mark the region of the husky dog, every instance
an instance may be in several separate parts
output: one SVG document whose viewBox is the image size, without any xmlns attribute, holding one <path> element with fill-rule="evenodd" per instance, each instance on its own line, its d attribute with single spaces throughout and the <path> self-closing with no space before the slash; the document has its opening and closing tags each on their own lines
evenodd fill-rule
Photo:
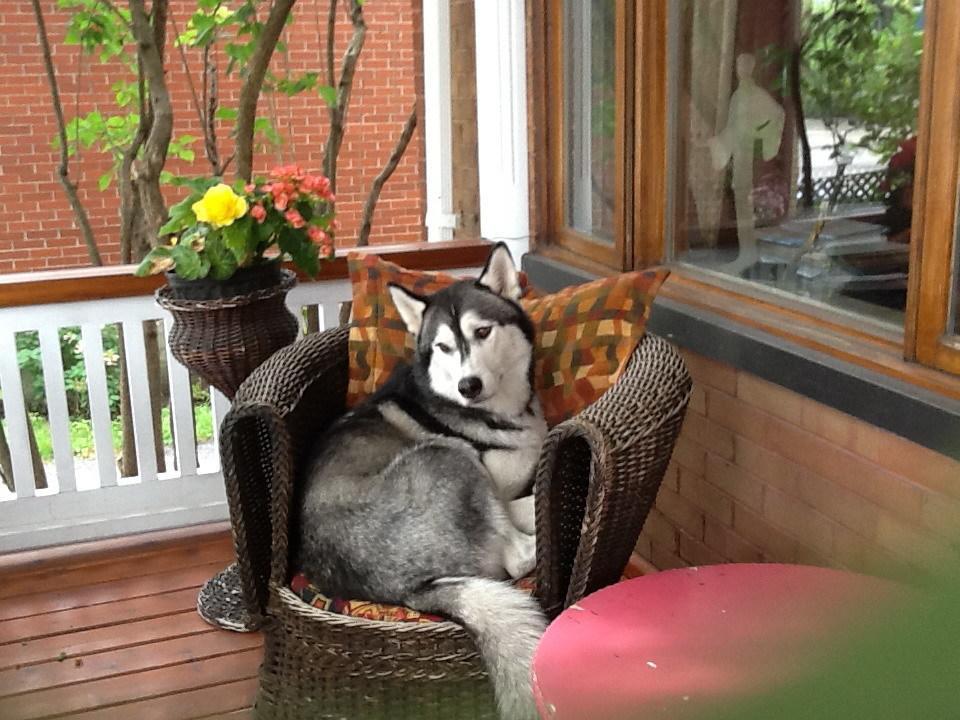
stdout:
<svg viewBox="0 0 960 720">
<path fill-rule="evenodd" d="M 464 280 L 425 298 L 392 284 L 391 296 L 409 331 L 417 337 L 414 361 L 397 369 L 383 389 L 335 423 L 319 442 L 308 466 L 299 519 L 299 566 L 321 589 L 341 595 L 404 605 L 425 612 L 437 612 L 459 620 L 475 638 L 493 682 L 500 713 L 505 720 L 536 718 L 530 680 L 530 662 L 546 621 L 533 599 L 501 580 L 530 573 L 535 563 L 533 496 L 520 497 L 529 487 L 547 428 L 532 385 L 532 324 L 518 304 L 520 289 L 516 270 L 506 245 L 495 246 L 478 281 Z"/>
</svg>

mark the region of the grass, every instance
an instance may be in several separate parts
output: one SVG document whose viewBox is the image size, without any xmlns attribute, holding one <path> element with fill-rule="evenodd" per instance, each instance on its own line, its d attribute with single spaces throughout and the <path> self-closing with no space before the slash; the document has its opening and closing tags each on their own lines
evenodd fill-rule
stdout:
<svg viewBox="0 0 960 720">
<path fill-rule="evenodd" d="M 79 418 L 70 420 L 70 433 L 74 456 L 88 458 L 95 456 L 95 450 L 92 425 L 88 419 Z M 33 427 L 40 455 L 45 462 L 53 459 L 53 450 L 51 434 L 48 421 L 43 415 L 31 414 L 30 420 Z M 198 405 L 195 409 L 197 441 L 202 443 L 213 438 L 213 420 L 210 405 Z M 172 443 L 169 408 L 163 408 L 161 414 L 163 441 L 166 446 Z M 114 453 L 120 453 L 122 438 L 121 424 L 118 418 L 112 421 L 111 425 Z"/>
</svg>

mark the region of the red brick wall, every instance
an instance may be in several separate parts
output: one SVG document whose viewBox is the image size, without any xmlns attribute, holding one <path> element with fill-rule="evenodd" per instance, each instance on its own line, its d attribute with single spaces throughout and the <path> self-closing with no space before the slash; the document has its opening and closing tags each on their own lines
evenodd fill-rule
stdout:
<svg viewBox="0 0 960 720">
<path fill-rule="evenodd" d="M 809 563 L 893 576 L 922 574 L 960 559 L 960 463 L 737 369 L 685 352 L 695 385 L 689 411 L 663 486 L 638 543 L 637 552 L 661 569 L 692 564 L 765 561 Z"/>
<path fill-rule="evenodd" d="M 56 174 L 58 153 L 51 143 L 56 130 L 30 3 L 7 3 L 3 11 L 4 31 L 0 36 L 0 208 L 0 273 L 88 264 L 87 256 Z M 355 240 L 361 209 L 371 182 L 388 157 L 417 96 L 415 53 L 420 53 L 419 16 L 410 0 L 377 0 L 364 6 L 368 30 L 356 77 L 338 173 L 338 212 L 342 226 L 338 243 L 349 246 Z M 381 194 L 370 242 L 405 242 L 423 239 L 422 122 L 403 160 Z M 80 85 L 79 105 L 81 114 L 98 107 L 104 113 L 113 106 L 109 85 L 118 76 L 87 57 L 80 63 L 77 48 L 62 44 L 66 17 L 52 0 L 43 1 L 66 113 L 72 116 Z M 277 95 L 278 123 L 288 142 L 280 154 L 260 151 L 257 166 L 263 171 L 280 160 L 319 172 L 328 123 L 325 106 L 315 93 L 290 99 Z M 90 150 L 71 162 L 71 176 L 78 181 L 106 262 L 118 262 L 116 192 L 113 187 L 101 193 L 97 189 L 97 178 L 110 166 Z M 295 7 L 296 24 L 287 30 L 288 57 L 274 56 L 273 71 L 322 70 L 327 0 L 300 0 Z M 175 133 L 201 136 L 178 53 L 168 48 L 168 82 L 175 102 Z M 341 4 L 338 29 L 337 66 L 351 31 Z M 169 167 L 175 171 L 198 175 L 208 172 L 200 140 L 194 146 L 198 158 L 191 168 Z M 191 0 L 172 0 L 172 12 L 181 31 L 186 24 Z M 224 81 L 221 95 L 235 98 L 238 82 Z M 201 66 L 195 53 L 190 58 L 195 75 Z M 266 97 L 261 99 L 260 114 L 268 112 Z M 230 128 L 222 127 L 220 137 L 227 137 Z M 176 202 L 176 189 L 167 196 Z"/>
</svg>

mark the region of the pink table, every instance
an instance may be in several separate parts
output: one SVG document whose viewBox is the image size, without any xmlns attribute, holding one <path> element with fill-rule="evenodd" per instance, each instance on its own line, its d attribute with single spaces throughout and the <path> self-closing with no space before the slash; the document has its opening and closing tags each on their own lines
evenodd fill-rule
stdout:
<svg viewBox="0 0 960 720">
<path fill-rule="evenodd" d="M 804 566 L 765 564 L 731 564 L 672 570 L 625 581 L 593 594 L 562 613 L 549 627 L 539 646 L 533 664 L 535 694 L 541 716 L 553 720 L 619 720 L 660 717 L 674 719 L 693 717 L 720 700 L 741 697 L 777 686 L 802 673 L 817 646 L 865 616 L 865 610 L 886 604 L 904 592 L 900 586 L 880 579 L 833 570 Z"/>
</svg>

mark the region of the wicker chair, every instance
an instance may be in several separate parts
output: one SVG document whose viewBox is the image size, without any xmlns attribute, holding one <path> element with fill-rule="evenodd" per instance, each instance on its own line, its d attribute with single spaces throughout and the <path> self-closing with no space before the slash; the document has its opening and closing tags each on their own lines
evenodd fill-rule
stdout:
<svg viewBox="0 0 960 720">
<path fill-rule="evenodd" d="M 263 629 L 266 644 L 255 714 L 259 718 L 496 718 L 493 695 L 474 643 L 464 629 L 451 621 L 426 624 L 369 621 L 321 611 L 302 602 L 290 589 L 288 535 L 299 461 L 308 442 L 343 413 L 348 369 L 347 328 L 340 328 L 308 336 L 276 353 L 243 383 L 222 426 L 222 459 L 246 610 Z M 640 344 L 619 382 L 581 414 L 551 429 L 537 470 L 538 597 L 550 618 L 584 595 L 619 580 L 663 477 L 687 404 L 691 383 L 680 355 L 665 341 L 649 334 Z"/>
</svg>

